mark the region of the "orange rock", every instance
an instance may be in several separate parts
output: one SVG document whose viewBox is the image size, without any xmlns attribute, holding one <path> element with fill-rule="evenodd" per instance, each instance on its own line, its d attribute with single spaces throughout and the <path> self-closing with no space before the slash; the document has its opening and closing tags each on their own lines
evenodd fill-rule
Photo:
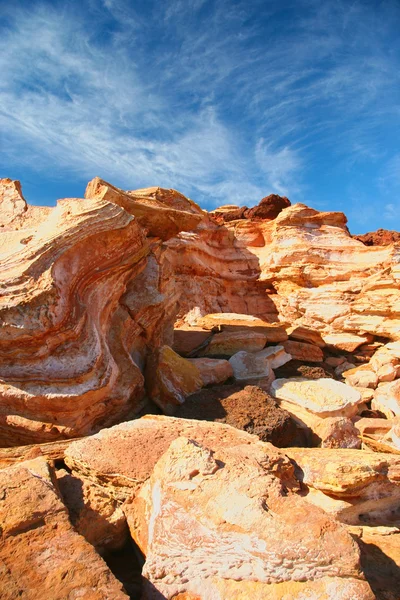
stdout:
<svg viewBox="0 0 400 600">
<path fill-rule="evenodd" d="M 303 342 L 298 342 L 289 340 L 282 343 L 287 353 L 291 355 L 293 359 L 300 360 L 306 362 L 322 362 L 324 358 L 321 348 L 315 345 Z"/>
<path fill-rule="evenodd" d="M 285 329 L 282 325 L 269 323 L 259 318 L 249 315 L 230 313 L 216 313 L 203 316 L 197 321 L 198 325 L 206 329 L 212 329 L 216 327 L 222 331 L 236 331 L 240 330 L 247 331 L 254 331 L 266 335 L 268 343 L 276 343 L 284 341 L 288 339 Z"/>
<path fill-rule="evenodd" d="M 182 326 L 182 327 L 174 329 L 174 337 L 172 349 L 177 353 L 185 357 L 192 356 L 196 351 L 205 346 L 211 335 L 211 331 L 198 327 Z"/>
<path fill-rule="evenodd" d="M 339 350 L 349 352 L 353 352 L 359 347 L 365 344 L 367 344 L 373 341 L 373 336 L 367 335 L 362 336 L 349 333 L 330 333 L 332 334 L 322 336 L 324 341 L 326 345 L 331 346 Z"/>
<path fill-rule="evenodd" d="M 83 598 L 87 600 L 127 600 L 128 596 L 124 593 L 122 585 L 112 574 L 105 563 L 86 540 L 74 530 L 69 520 L 68 513 L 54 485 L 54 474 L 44 459 L 38 458 L 0 471 L 0 487 L 2 491 L 0 503 L 1 534 L 0 555 L 1 572 L 0 595 L 3 600 L 12 600 L 19 598 L 34 600 L 41 598 L 52 600 L 63 600 L 67 598 Z"/>
<path fill-rule="evenodd" d="M 71 521 L 77 531 L 100 553 L 111 550 L 120 549 L 128 539 L 128 531 L 125 517 L 119 503 L 106 492 L 101 487 L 68 473 L 64 468 L 55 472 L 64 503 L 68 509 Z"/>
<path fill-rule="evenodd" d="M 256 352 L 263 349 L 267 341 L 267 337 L 265 334 L 253 331 L 247 331 L 239 330 L 237 331 L 225 331 L 221 333 L 218 333 L 213 336 L 205 349 L 201 350 L 200 354 L 204 356 L 216 355 L 217 356 L 231 356 L 242 350 L 249 352 Z"/>
</svg>

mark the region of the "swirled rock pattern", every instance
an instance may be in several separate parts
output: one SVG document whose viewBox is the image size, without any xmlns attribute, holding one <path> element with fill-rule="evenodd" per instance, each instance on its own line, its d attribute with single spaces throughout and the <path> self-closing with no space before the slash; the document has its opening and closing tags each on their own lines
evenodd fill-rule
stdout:
<svg viewBox="0 0 400 600">
<path fill-rule="evenodd" d="M 175 306 L 174 297 L 167 298 L 162 294 L 159 264 L 160 239 L 154 237 L 162 229 L 164 239 L 182 228 L 196 226 L 203 217 L 200 210 L 188 203 L 192 211 L 166 205 L 156 200 L 135 199 L 98 179 L 88 185 L 85 199 L 61 199 L 54 208 L 27 206 L 18 183 L 3 179 L 0 186 L 1 221 L 0 241 L 0 446 L 15 445 L 85 435 L 127 417 L 140 409 L 144 391 L 143 368 L 148 351 L 172 340 Z M 154 223 L 153 237 L 146 237 L 148 221 Z"/>
</svg>

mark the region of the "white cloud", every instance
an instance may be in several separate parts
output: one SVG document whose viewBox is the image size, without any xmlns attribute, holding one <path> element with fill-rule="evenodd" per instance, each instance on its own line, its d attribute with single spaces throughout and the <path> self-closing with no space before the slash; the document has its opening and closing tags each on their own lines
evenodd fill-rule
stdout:
<svg viewBox="0 0 400 600">
<path fill-rule="evenodd" d="M 288 147 L 284 147 L 277 151 L 272 151 L 270 143 L 268 145 L 262 137 L 257 143 L 255 151 L 256 159 L 260 167 L 268 175 L 268 182 L 276 193 L 277 192 L 288 196 L 290 187 L 294 188 L 293 183 L 293 179 L 297 176 L 303 165 L 302 159 L 300 157 L 298 152 Z"/>
</svg>

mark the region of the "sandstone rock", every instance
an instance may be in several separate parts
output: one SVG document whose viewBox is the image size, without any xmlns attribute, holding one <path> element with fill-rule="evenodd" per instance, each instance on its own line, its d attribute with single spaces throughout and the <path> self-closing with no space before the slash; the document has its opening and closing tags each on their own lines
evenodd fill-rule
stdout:
<svg viewBox="0 0 400 600">
<path fill-rule="evenodd" d="M 400 424 L 396 423 L 391 429 L 390 432 L 390 436 L 393 443 L 399 450 L 400 448 Z"/>
<path fill-rule="evenodd" d="M 395 352 L 391 352 L 386 346 L 384 346 L 376 351 L 370 360 L 370 364 L 373 369 L 378 373 L 381 368 L 385 366 L 390 365 L 394 367 L 400 364 L 400 360 L 395 354 Z"/>
<path fill-rule="evenodd" d="M 324 341 L 326 345 L 331 346 L 339 350 L 349 352 L 353 352 L 359 347 L 365 344 L 369 343 L 373 341 L 373 336 L 367 335 L 362 336 L 349 333 L 334 333 L 322 336 Z"/>
<path fill-rule="evenodd" d="M 0 235 L 0 253 L 2 257 L 0 313 L 1 329 L 0 442 L 3 446 L 53 440 L 86 434 L 122 418 L 139 407 L 143 393 L 143 376 L 130 354 L 139 331 L 135 319 L 118 303 L 129 281 L 142 270 L 151 251 L 143 232 L 132 216 L 119 207 L 103 200 L 61 200 L 55 208 L 28 207 L 10 230 L 2 229 Z M 158 329 L 163 330 L 163 323 L 159 318 Z"/>
<path fill-rule="evenodd" d="M 114 577 L 107 566 L 89 543 L 72 528 L 68 517 L 68 513 L 59 496 L 54 485 L 54 475 L 44 460 L 39 458 L 0 471 L 0 489 L 2 490 L 0 503 L 1 535 L 0 554 L 1 588 L 0 593 L 3 600 L 19 598 L 26 600 L 36 600 L 40 598 L 55 600 L 63 600 L 67 598 L 83 598 L 87 600 L 122 600 L 128 598 L 119 582 Z"/>
<path fill-rule="evenodd" d="M 360 394 L 352 388 L 342 383 L 329 379 L 321 379 L 313 380 L 302 378 L 294 378 L 290 379 L 276 379 L 271 385 L 271 394 L 275 397 L 288 402 L 299 405 L 312 412 L 320 416 L 351 416 L 357 413 L 358 406 L 362 401 Z"/>
<path fill-rule="evenodd" d="M 226 205 L 217 208 L 209 213 L 209 216 L 219 224 L 245 218 L 245 213 L 248 207 L 240 207 L 236 205 Z"/>
<path fill-rule="evenodd" d="M 203 387 L 203 379 L 197 366 L 187 359 L 181 357 L 167 346 L 163 346 L 159 351 L 153 353 L 148 362 L 146 369 L 146 383 L 149 396 L 162 410 L 165 414 L 172 414 L 177 406 L 183 403 L 187 396 Z"/>
<path fill-rule="evenodd" d="M 289 354 L 295 359 L 307 362 L 322 362 L 324 358 L 321 348 L 315 345 L 303 342 L 299 342 L 288 340 L 289 341 L 283 342 L 283 346 L 288 354 Z"/>
<path fill-rule="evenodd" d="M 372 408 L 382 411 L 389 418 L 400 415 L 400 380 L 397 380 L 391 383 L 380 384 L 375 392 L 374 399 L 372 402 Z"/>
<path fill-rule="evenodd" d="M 233 370 L 231 365 L 228 360 L 219 359 L 197 358 L 195 359 L 188 359 L 198 370 L 204 386 L 212 384 L 216 384 L 225 382 L 229 378 L 233 376 Z"/>
<path fill-rule="evenodd" d="M 206 329 L 211 329 L 217 327 L 223 331 L 236 331 L 240 330 L 247 331 L 254 331 L 266 335 L 268 343 L 276 343 L 284 341 L 288 339 L 286 331 L 282 325 L 269 323 L 261 319 L 251 315 L 230 313 L 217 313 L 204 316 L 197 321 L 200 326 Z"/>
<path fill-rule="evenodd" d="M 347 370 L 342 373 L 342 375 L 345 379 L 347 384 L 356 387 L 370 388 L 375 389 L 378 384 L 378 377 L 372 368 L 368 365 L 362 365 L 362 366 Z"/>
<path fill-rule="evenodd" d="M 68 473 L 64 468 L 56 472 L 58 483 L 64 503 L 68 509 L 71 521 L 77 531 L 101 553 L 123 547 L 128 537 L 128 531 L 125 516 L 117 501 L 100 487 Z"/>
<path fill-rule="evenodd" d="M 6 178 L 4 179 L 0 179 L 0 221 L 2 226 L 7 226 L 15 219 L 27 211 L 27 204 L 23 196 L 20 182 Z"/>
<path fill-rule="evenodd" d="M 176 415 L 182 418 L 203 420 L 224 423 L 258 436 L 262 441 L 269 442 L 278 447 L 285 447 L 289 445 L 300 445 L 304 440 L 299 434 L 289 413 L 276 405 L 276 400 L 256 386 L 247 386 L 243 389 L 237 385 L 225 385 L 198 392 L 189 397 L 183 406 L 178 408 Z"/>
<path fill-rule="evenodd" d="M 23 446 L 19 446 L 0 448 L 0 469 L 6 468 L 27 460 L 40 457 L 45 457 L 50 460 L 63 460 L 65 450 L 72 441 L 73 440 L 63 440 L 61 441 L 51 442 L 40 444 L 36 444 Z"/>
<path fill-rule="evenodd" d="M 377 599 L 388 600 L 397 600 L 400 587 L 400 530 L 396 527 L 388 527 L 350 526 L 348 530 L 357 542 L 360 548 L 363 570 Z"/>
<path fill-rule="evenodd" d="M 181 209 L 182 203 L 177 208 L 173 206 L 174 202 L 170 203 L 161 200 L 155 191 L 161 188 L 149 188 L 150 193 L 146 193 L 147 190 L 139 190 L 127 193 L 96 177 L 88 183 L 85 193 L 85 198 L 106 200 L 120 206 L 135 217 L 140 224 L 148 231 L 149 235 L 159 237 L 164 240 L 168 239 L 176 235 L 181 231 L 195 229 L 205 216 L 198 206 L 198 211 L 190 210 L 188 204 L 184 204 L 185 208 Z M 168 190 L 160 190 L 166 194 Z"/>
<path fill-rule="evenodd" d="M 273 369 L 283 365 L 287 362 L 291 360 L 291 356 L 287 354 L 282 346 L 272 346 L 258 352 L 254 353 L 242 351 L 233 355 L 229 360 L 232 367 L 235 379 L 239 381 L 249 381 L 255 379 L 264 379 L 271 383 L 274 378 Z"/>
<path fill-rule="evenodd" d="M 397 376 L 399 365 L 395 366 L 392 364 L 386 364 L 379 368 L 377 372 L 377 376 L 379 380 L 379 382 L 391 382 L 395 380 Z"/>
<path fill-rule="evenodd" d="M 352 524 L 371 524 L 382 525 L 393 524 L 393 516 L 399 518 L 398 511 L 400 496 L 400 455 L 349 449 L 307 448 L 288 448 L 284 451 L 298 466 L 297 475 L 308 488 L 307 499 L 345 523 Z"/>
<path fill-rule="evenodd" d="M 326 346 L 326 345 L 321 335 L 318 331 L 302 326 L 294 326 L 287 329 L 288 336 L 292 340 L 309 343 L 318 346 L 322 348 Z"/>
<path fill-rule="evenodd" d="M 360 433 L 358 429 L 349 418 L 341 417 L 329 417 L 322 420 L 314 426 L 313 432 L 321 448 L 350 448 L 357 449 L 361 447 L 361 441 L 359 437 Z"/>
<path fill-rule="evenodd" d="M 356 368 L 355 364 L 347 361 L 345 361 L 335 368 L 335 374 L 338 378 L 339 377 L 345 372 Z"/>
<path fill-rule="evenodd" d="M 193 356 L 197 350 L 205 346 L 210 339 L 211 335 L 211 332 L 200 327 L 183 326 L 179 328 L 175 328 L 174 333 L 174 339 L 172 349 L 177 353 L 184 357 Z"/>
<path fill-rule="evenodd" d="M 336 357 L 330 356 L 325 359 L 325 363 L 330 366 L 335 367 L 337 367 L 341 365 L 346 361 L 345 357 Z"/>
<path fill-rule="evenodd" d="M 242 350 L 249 352 L 256 352 L 263 349 L 267 341 L 267 336 L 260 332 L 239 330 L 237 331 L 227 331 L 215 334 L 211 339 L 206 348 L 199 353 L 202 355 L 231 356 Z"/>
<path fill-rule="evenodd" d="M 261 443 L 243 446 L 221 447 L 217 444 L 213 450 L 184 437 L 175 440 L 157 463 L 149 480 L 141 489 L 138 496 L 124 505 L 131 532 L 146 558 L 143 572 L 150 589 L 155 589 L 166 598 L 255 597 L 284 599 L 290 591 L 294 600 L 307 597 L 335 599 L 339 590 L 342 598 L 373 599 L 369 586 L 361 577 L 358 553 L 354 542 L 343 528 L 322 511 L 318 510 L 290 491 L 296 484 L 291 475 L 290 464 L 272 447 Z"/>
<path fill-rule="evenodd" d="M 84 477 L 106 489 L 114 497 L 121 501 L 137 493 L 141 486 L 149 477 L 156 463 L 174 439 L 183 435 L 209 447 L 217 443 L 220 447 L 257 442 L 258 438 L 243 431 L 240 431 L 221 423 L 212 423 L 155 415 L 148 415 L 136 420 L 120 424 L 108 429 L 104 429 L 96 435 L 73 442 L 65 452 L 65 462 L 72 472 L 80 477 Z"/>
</svg>

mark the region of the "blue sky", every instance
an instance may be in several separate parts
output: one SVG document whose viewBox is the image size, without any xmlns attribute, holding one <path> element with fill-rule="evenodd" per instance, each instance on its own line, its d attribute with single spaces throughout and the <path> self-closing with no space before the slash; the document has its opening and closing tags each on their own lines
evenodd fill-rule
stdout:
<svg viewBox="0 0 400 600">
<path fill-rule="evenodd" d="M 59 197 L 82 196 L 87 181 L 97 175 L 126 190 L 153 185 L 176 188 L 208 209 L 226 203 L 253 205 L 271 192 L 287 195 L 294 202 L 303 202 L 321 210 L 342 210 L 348 215 L 351 232 L 358 233 L 381 227 L 400 230 L 400 0 L 279 0 L 82 0 L 76 1 L 0 0 L 0 175 L 20 179 L 28 202 L 51 205 Z"/>
</svg>

